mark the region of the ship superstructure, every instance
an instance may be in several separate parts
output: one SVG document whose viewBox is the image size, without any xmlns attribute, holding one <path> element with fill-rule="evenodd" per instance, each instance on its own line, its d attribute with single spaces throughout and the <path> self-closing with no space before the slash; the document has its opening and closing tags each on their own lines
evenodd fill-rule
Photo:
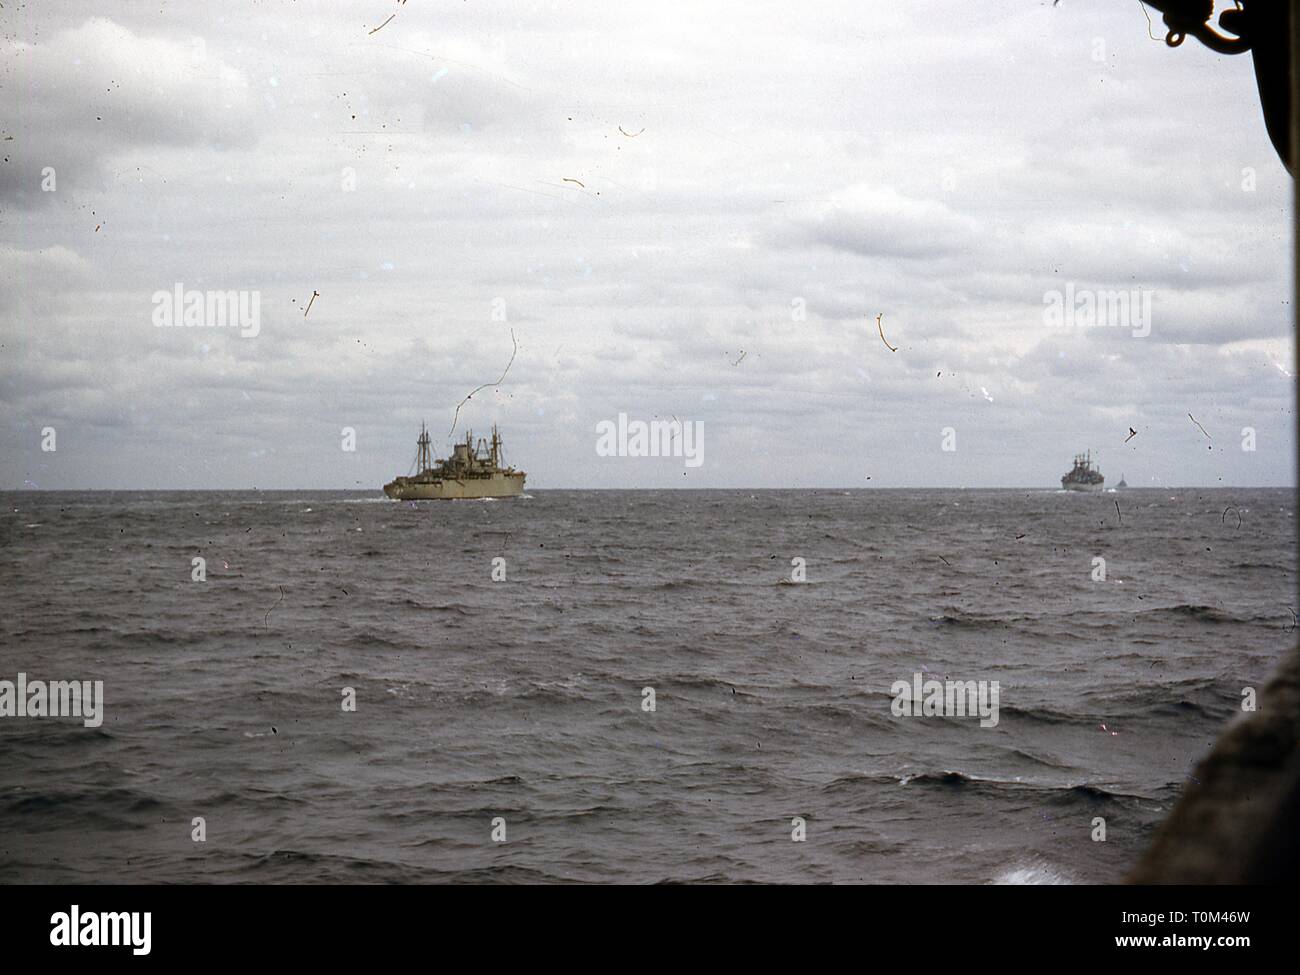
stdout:
<svg viewBox="0 0 1300 975">
<path fill-rule="evenodd" d="M 1072 469 L 1061 478 L 1062 489 L 1077 491 L 1098 491 L 1104 488 L 1104 477 L 1091 461 L 1090 451 L 1075 456 Z"/>
<path fill-rule="evenodd" d="M 503 465 L 503 446 L 497 428 L 493 425 L 491 441 L 481 438 L 475 443 L 472 432 L 467 432 L 464 442 L 455 444 L 451 458 L 431 460 L 430 439 L 424 423 L 417 441 L 416 473 L 409 476 L 399 476 L 382 488 L 387 496 L 399 500 L 475 499 L 519 497 L 523 492 L 526 473 Z"/>
</svg>

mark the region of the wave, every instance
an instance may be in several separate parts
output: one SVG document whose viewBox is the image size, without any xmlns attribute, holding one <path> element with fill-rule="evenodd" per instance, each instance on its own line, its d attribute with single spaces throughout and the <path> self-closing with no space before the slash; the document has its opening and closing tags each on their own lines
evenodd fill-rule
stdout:
<svg viewBox="0 0 1300 975">
<path fill-rule="evenodd" d="M 1076 883 L 1056 867 L 1040 862 L 1010 866 L 1003 870 L 988 883 L 992 885 L 1068 885 Z"/>
<path fill-rule="evenodd" d="M 711 690 L 738 695 L 743 693 L 732 683 L 728 680 L 701 675 L 667 675 L 655 679 L 654 683 L 656 687 L 669 689 L 676 691 L 699 689 L 700 690 Z M 639 681 L 636 686 L 641 686 Z"/>
<path fill-rule="evenodd" d="M 1043 801 L 1058 805 L 1115 801 L 1150 801 L 1148 797 L 1107 788 L 1093 783 L 1067 782 L 1055 783 L 1032 779 L 987 776 L 956 770 L 943 770 L 907 774 L 864 776 L 863 780 L 881 782 L 909 788 L 932 789 L 937 791 L 966 790 L 981 792 L 1004 792 L 1008 794 L 1037 795 Z"/>
<path fill-rule="evenodd" d="M 1167 607 L 1158 607 L 1136 614 L 1146 618 L 1165 616 L 1172 616 L 1176 618 L 1188 618 L 1202 622 L 1215 623 L 1245 623 L 1254 622 L 1254 618 L 1241 617 L 1227 612 L 1221 608 L 1199 603 L 1185 603 Z"/>
<path fill-rule="evenodd" d="M 1011 755 L 1023 762 L 1049 769 L 1060 770 L 1074 769 L 1074 766 L 1042 756 L 1030 753 L 1022 749 L 1013 747 L 1008 750 Z"/>
<path fill-rule="evenodd" d="M 93 728 L 86 727 L 81 718 L 60 718 L 56 719 L 30 719 L 25 726 L 21 723 L 14 723 L 5 738 L 6 747 L 15 747 L 21 745 L 31 745 L 42 749 L 52 747 L 69 747 L 78 748 L 99 742 L 114 741 L 116 736 L 101 726 Z"/>
<path fill-rule="evenodd" d="M 1043 706 L 1021 705 L 999 703 L 999 720 L 1004 721 L 1008 718 L 1016 718 L 1051 725 L 1072 725 L 1084 723 L 1092 724 L 1098 716 L 1090 714 L 1081 714 L 1054 709 Z"/>
<path fill-rule="evenodd" d="M 929 617 L 929 622 L 936 626 L 951 627 L 955 629 L 965 628 L 974 630 L 1005 627 L 1010 626 L 1017 622 L 1024 621 L 1028 617 L 1000 617 L 996 616 L 984 617 L 977 617 L 966 615 L 955 615 L 955 611 L 942 613 L 941 615 Z"/>
<path fill-rule="evenodd" d="M 379 882 L 409 884 L 448 880 L 457 875 L 452 872 L 408 865 L 385 860 L 290 849 L 278 849 L 266 854 L 243 853 L 236 858 L 232 871 L 237 876 L 253 875 L 259 883 L 367 883 Z"/>
<path fill-rule="evenodd" d="M 480 614 L 464 606 L 453 604 L 429 604 L 421 603 L 407 596 L 398 604 L 427 612 L 436 612 L 453 613 L 463 616 L 476 616 Z"/>
<path fill-rule="evenodd" d="M 111 828 L 130 829 L 152 828 L 137 819 L 133 821 L 130 817 L 138 817 L 144 813 L 152 814 L 166 806 L 164 802 L 153 796 L 128 788 L 117 787 L 101 789 L 73 789 L 38 791 L 16 791 L 4 797 L 0 812 L 20 818 L 29 816 L 37 821 L 28 828 L 39 830 L 61 828 L 60 820 L 69 819 L 81 824 L 90 818 Z"/>
</svg>

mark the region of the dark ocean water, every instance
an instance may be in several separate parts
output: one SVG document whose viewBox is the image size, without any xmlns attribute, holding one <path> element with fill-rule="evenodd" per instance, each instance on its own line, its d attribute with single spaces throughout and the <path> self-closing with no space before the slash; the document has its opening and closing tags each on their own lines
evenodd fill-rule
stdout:
<svg viewBox="0 0 1300 975">
<path fill-rule="evenodd" d="M 843 882 L 1106 882 L 1120 878 L 1240 702 L 1243 686 L 1261 686 L 1293 636 L 1295 538 L 1290 490 L 1141 490 L 1092 495 L 1021 491 L 787 491 L 541 492 L 517 501 L 404 504 L 347 492 L 7 493 L 0 525 L 0 679 L 103 679 L 106 720 L 95 730 L 74 719 L 0 718 L 0 882 L 838 881 Z M 990 729 L 969 718 L 894 717 L 889 685 L 918 671 L 937 678 L 1000 681 L 1000 723 Z M 789 584 L 793 557 L 807 559 L 807 583 Z M 207 559 L 207 582 L 191 582 L 192 557 Z M 356 688 L 357 712 L 341 711 L 342 687 Z M 206 818 L 207 842 L 190 840 L 195 816 Z M 791 841 L 793 816 L 806 820 L 807 841 Z M 1092 581 L 1094 556 L 1106 558 L 1107 581 Z M 1106 842 L 1090 839 L 1096 816 L 1106 818 Z M 641 710 L 644 687 L 655 688 L 656 712 Z M 506 842 L 492 841 L 493 818 L 505 818 Z M 506 582 L 490 578 L 496 556 L 505 558 Z"/>
</svg>

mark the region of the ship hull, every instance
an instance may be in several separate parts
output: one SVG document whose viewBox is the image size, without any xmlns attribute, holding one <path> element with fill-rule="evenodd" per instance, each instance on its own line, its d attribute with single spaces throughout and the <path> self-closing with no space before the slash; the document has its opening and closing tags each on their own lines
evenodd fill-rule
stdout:
<svg viewBox="0 0 1300 975">
<path fill-rule="evenodd" d="M 1063 483 L 1062 488 L 1068 491 L 1091 492 L 1099 492 L 1104 490 L 1104 482 L 1095 484 L 1077 483 Z"/>
<path fill-rule="evenodd" d="M 463 500 L 520 497 L 523 492 L 525 476 L 521 471 L 508 474 L 498 472 L 486 477 L 440 478 L 412 478 L 400 477 L 384 486 L 384 494 L 396 500 Z"/>
</svg>

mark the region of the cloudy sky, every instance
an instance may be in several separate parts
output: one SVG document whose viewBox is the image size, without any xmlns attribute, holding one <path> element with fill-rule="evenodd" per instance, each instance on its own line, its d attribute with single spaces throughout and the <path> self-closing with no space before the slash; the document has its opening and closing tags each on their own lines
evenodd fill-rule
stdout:
<svg viewBox="0 0 1300 975">
<path fill-rule="evenodd" d="M 1076 450 L 1092 448 L 1109 480 L 1139 485 L 1278 485 L 1294 483 L 1289 180 L 1263 129 L 1250 59 L 1152 40 L 1137 0 L 913 3 L 737 0 L 577 3 L 438 0 L 63 3 L 4 3 L 0 41 L 0 488 L 374 488 L 410 468 L 421 419 L 444 454 L 457 405 L 475 387 L 501 379 L 462 406 L 456 433 L 501 425 L 508 455 L 536 487 L 1054 486 Z M 618 416 L 703 422 L 704 461 L 597 457 L 595 424 Z M 155 327 L 154 293 L 175 289 L 257 293 L 260 329 Z M 1150 294 L 1149 327 L 1049 327 L 1044 295 L 1074 291 Z M 1255 429 L 1256 450 L 1242 450 L 1242 428 Z M 356 451 L 343 450 L 342 428 L 356 430 Z"/>
</svg>

